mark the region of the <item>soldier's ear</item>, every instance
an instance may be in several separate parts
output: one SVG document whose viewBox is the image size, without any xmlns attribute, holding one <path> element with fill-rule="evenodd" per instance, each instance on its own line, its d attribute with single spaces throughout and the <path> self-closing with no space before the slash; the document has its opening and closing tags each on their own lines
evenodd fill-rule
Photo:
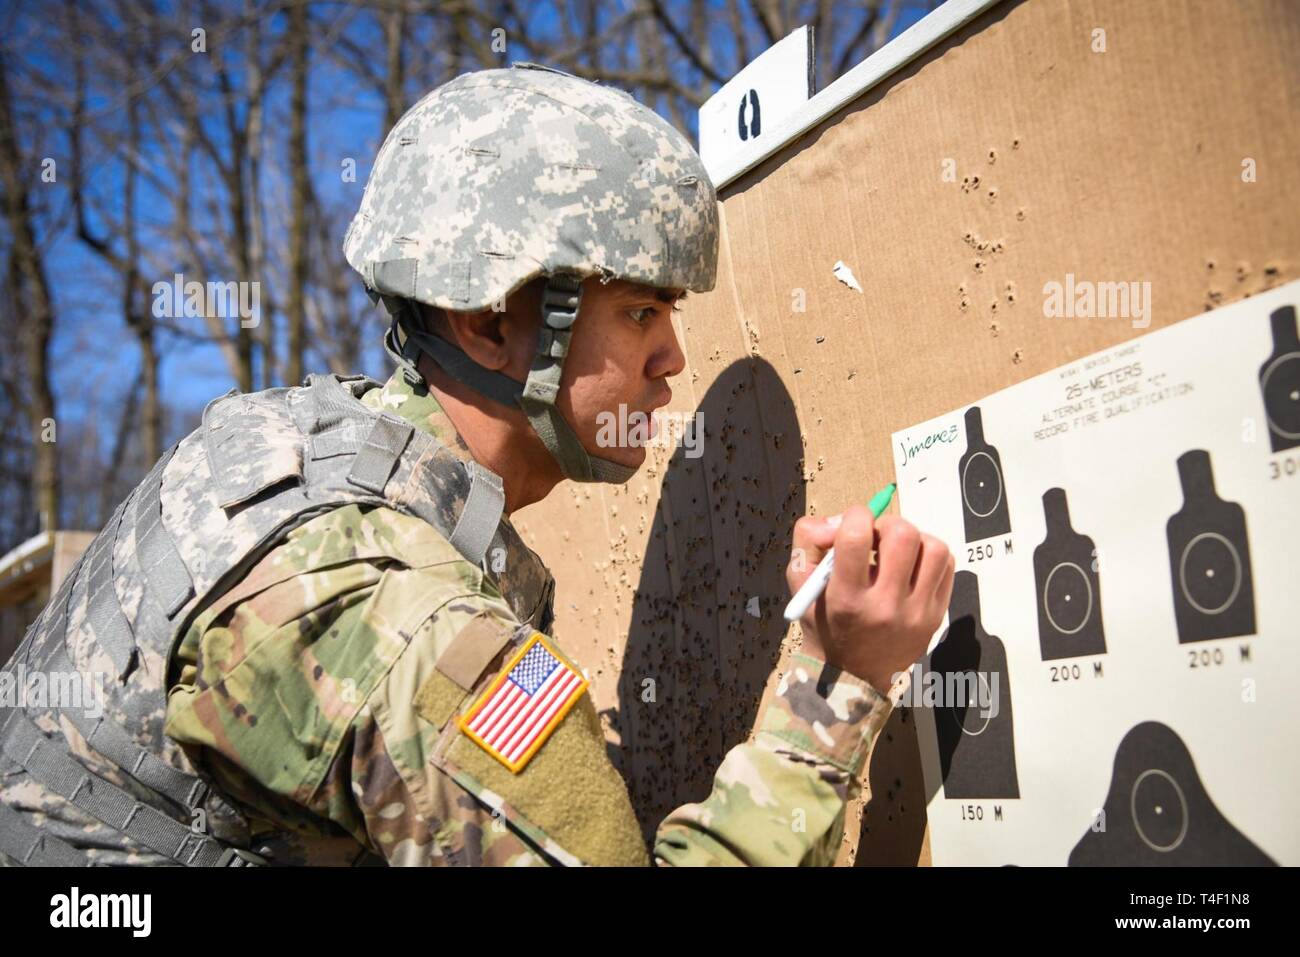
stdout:
<svg viewBox="0 0 1300 957">
<path fill-rule="evenodd" d="M 495 371 L 509 364 L 511 348 L 507 335 L 509 314 L 489 309 L 472 312 L 460 312 L 446 311 L 444 315 L 455 344 L 480 365 Z"/>
</svg>

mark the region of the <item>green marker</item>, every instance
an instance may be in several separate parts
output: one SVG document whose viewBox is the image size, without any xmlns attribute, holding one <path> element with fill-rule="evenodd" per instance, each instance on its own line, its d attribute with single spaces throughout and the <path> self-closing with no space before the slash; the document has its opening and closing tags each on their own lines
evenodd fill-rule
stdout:
<svg viewBox="0 0 1300 957">
<path fill-rule="evenodd" d="M 834 548 L 832 547 L 790 601 L 784 612 L 784 618 L 788 621 L 797 621 L 820 596 L 828 583 L 834 564 Z M 868 505 L 873 517 L 878 519 L 891 502 L 896 487 L 895 483 L 890 483 L 873 496 Z"/>
</svg>

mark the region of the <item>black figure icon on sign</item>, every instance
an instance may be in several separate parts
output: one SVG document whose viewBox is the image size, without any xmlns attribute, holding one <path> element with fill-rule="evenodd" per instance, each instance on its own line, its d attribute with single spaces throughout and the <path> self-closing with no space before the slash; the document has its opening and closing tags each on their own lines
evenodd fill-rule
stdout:
<svg viewBox="0 0 1300 957">
<path fill-rule="evenodd" d="M 1042 496 L 1047 529 L 1045 539 L 1035 550 L 1033 558 L 1038 610 L 1038 626 L 1041 654 L 1044 661 L 1070 657 L 1106 653 L 1106 646 L 1101 609 L 1099 574 L 1095 571 L 1096 554 L 1092 539 L 1073 530 L 1071 526 L 1066 495 L 1062 488 L 1051 488 Z"/>
<path fill-rule="evenodd" d="M 1011 527 L 999 451 L 984 441 L 981 410 L 973 405 L 965 414 L 965 429 L 968 447 L 959 462 L 959 483 L 962 495 L 965 541 L 970 542 L 1009 532 Z"/>
<path fill-rule="evenodd" d="M 754 89 L 750 89 L 746 95 L 742 96 L 738 109 L 737 119 L 739 136 L 742 141 L 746 141 L 752 137 L 756 138 L 761 133 L 761 114 L 758 94 Z M 746 116 L 748 108 L 748 122 Z"/>
<path fill-rule="evenodd" d="M 1132 728 L 1123 738 L 1116 753 L 1111 782 L 1102 810 L 1067 858 L 1070 866 L 1266 866 L 1277 864 L 1228 821 L 1207 793 L 1186 745 L 1172 729 L 1158 722 L 1145 722 Z"/>
<path fill-rule="evenodd" d="M 1220 499 L 1216 492 L 1209 453 L 1201 449 L 1184 453 L 1177 461 L 1184 499 L 1184 507 L 1167 521 L 1167 535 L 1177 630 L 1180 644 L 1256 633 L 1256 624 L 1250 554 L 1244 510 L 1240 505 Z"/>
<path fill-rule="evenodd" d="M 1300 446 L 1300 336 L 1297 331 L 1296 307 L 1289 305 L 1276 310 L 1270 315 L 1274 350 L 1260 369 L 1259 377 L 1272 451 L 1276 453 Z"/>
<path fill-rule="evenodd" d="M 1005 651 L 999 639 L 987 634 L 981 624 L 978 579 L 974 573 L 962 570 L 955 575 L 949 611 L 951 625 L 930 657 L 930 667 L 942 705 L 933 708 L 945 798 L 1019 798 L 1014 746 L 1010 682 L 1007 671 Z"/>
</svg>

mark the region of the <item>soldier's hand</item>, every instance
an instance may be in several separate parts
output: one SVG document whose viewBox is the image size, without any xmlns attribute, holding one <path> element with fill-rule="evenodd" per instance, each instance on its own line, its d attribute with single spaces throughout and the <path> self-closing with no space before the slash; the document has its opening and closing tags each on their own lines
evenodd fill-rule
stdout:
<svg viewBox="0 0 1300 957">
<path fill-rule="evenodd" d="M 952 589 L 955 560 L 944 543 L 894 515 L 875 521 L 867 508 L 856 504 L 837 517 L 823 518 L 802 517 L 795 525 L 792 558 L 785 575 L 792 594 L 797 591 L 832 545 L 836 553 L 834 569 L 823 593 L 801 618 L 805 651 L 869 682 L 878 692 L 887 693 L 894 675 L 910 668 L 924 653 L 947 608 Z M 870 562 L 875 545 L 877 564 Z"/>
</svg>

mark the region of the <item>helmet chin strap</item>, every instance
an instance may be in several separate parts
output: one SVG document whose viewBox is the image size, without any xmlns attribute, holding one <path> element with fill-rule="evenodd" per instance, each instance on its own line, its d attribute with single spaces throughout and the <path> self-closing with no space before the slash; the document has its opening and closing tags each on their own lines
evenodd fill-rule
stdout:
<svg viewBox="0 0 1300 957">
<path fill-rule="evenodd" d="M 385 350 L 396 361 L 409 385 L 426 384 L 416 365 L 422 351 L 452 377 L 485 396 L 504 405 L 520 407 L 567 479 L 578 482 L 624 484 L 638 471 L 637 467 L 590 455 L 556 406 L 563 366 L 581 298 L 581 278 L 571 275 L 550 276 L 544 289 L 541 311 L 543 320 L 536 353 L 528 377 L 522 385 L 504 374 L 482 367 L 454 344 L 413 327 L 408 318 L 415 305 L 399 297 L 371 293 L 371 298 L 381 298 L 393 321 L 384 339 Z"/>
</svg>

